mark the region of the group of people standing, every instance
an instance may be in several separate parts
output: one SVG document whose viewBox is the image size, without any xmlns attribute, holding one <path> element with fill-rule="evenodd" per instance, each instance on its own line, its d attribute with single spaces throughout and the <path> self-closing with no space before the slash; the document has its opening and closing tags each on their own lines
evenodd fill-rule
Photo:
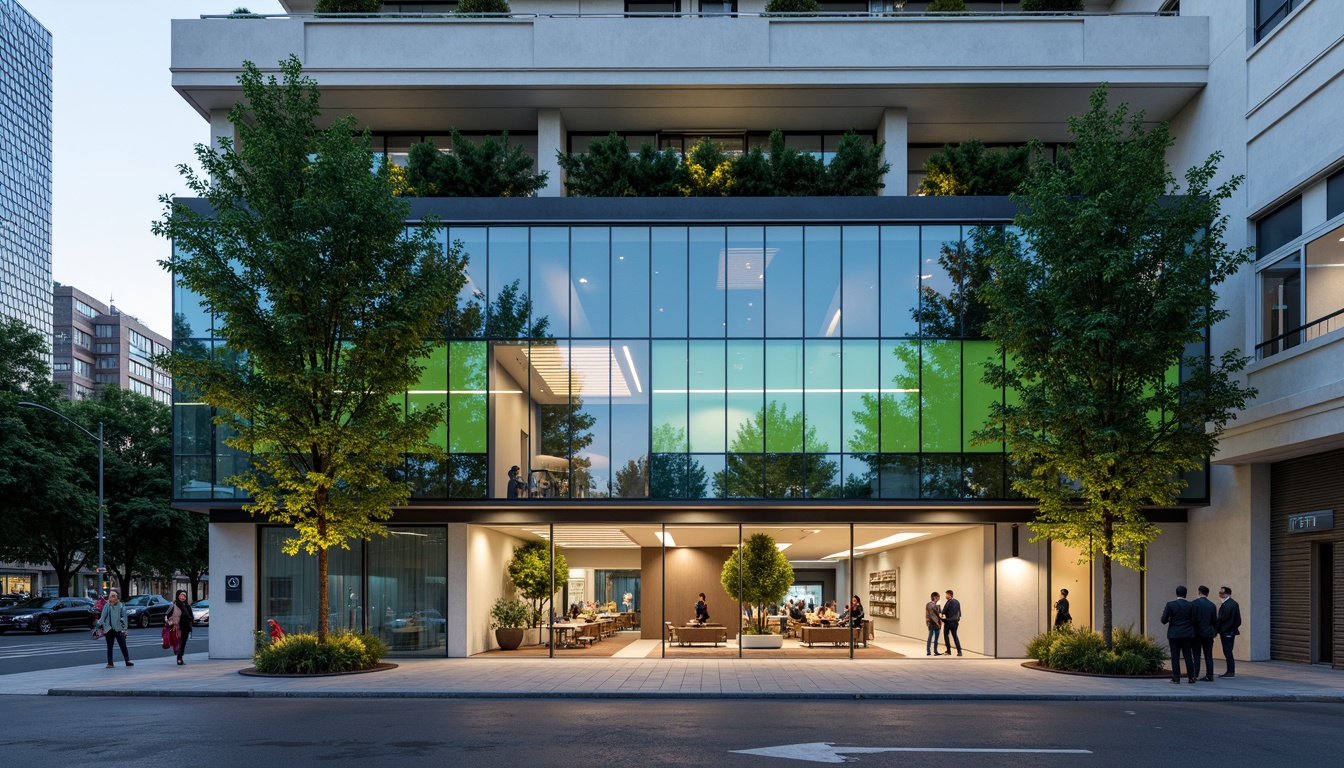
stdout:
<svg viewBox="0 0 1344 768">
<path fill-rule="evenodd" d="M 1208 597 L 1210 588 L 1200 585 L 1198 589 L 1199 598 L 1188 602 L 1186 586 L 1176 587 L 1176 599 L 1167 603 L 1160 620 L 1168 627 L 1167 634 L 1172 662 L 1172 684 L 1181 684 L 1181 659 L 1184 659 L 1189 684 L 1193 684 L 1200 679 L 1213 683 L 1213 639 L 1220 638 L 1227 671 L 1220 677 L 1229 678 L 1235 677 L 1234 644 L 1241 622 L 1239 606 L 1231 596 L 1231 588 L 1224 586 L 1217 592 L 1221 602 L 1216 606 Z M 1206 674 L 1201 677 L 1201 655 L 1206 664 Z"/>
<path fill-rule="evenodd" d="M 958 633 L 962 612 L 959 600 L 955 599 L 953 589 L 945 592 L 945 602 L 939 606 L 939 593 L 935 591 L 930 593 L 930 601 L 925 605 L 926 625 L 929 631 L 926 643 L 926 655 L 951 655 L 952 642 L 956 642 L 956 656 L 963 656 Z M 937 651 L 940 632 L 945 646 L 945 652 L 941 654 Z"/>
<path fill-rule="evenodd" d="M 111 590 L 106 600 L 101 602 L 98 624 L 104 628 L 107 653 L 107 661 L 106 668 L 114 668 L 113 648 L 115 643 L 119 648 L 126 667 L 134 666 L 129 657 L 126 636 L 129 626 L 125 604 L 121 602 L 118 590 Z M 178 641 L 173 649 L 179 666 L 184 664 L 183 657 L 188 638 L 192 630 L 193 616 L 186 590 L 179 590 L 176 594 L 172 607 L 165 617 L 165 625 L 170 628 L 176 627 Z"/>
</svg>

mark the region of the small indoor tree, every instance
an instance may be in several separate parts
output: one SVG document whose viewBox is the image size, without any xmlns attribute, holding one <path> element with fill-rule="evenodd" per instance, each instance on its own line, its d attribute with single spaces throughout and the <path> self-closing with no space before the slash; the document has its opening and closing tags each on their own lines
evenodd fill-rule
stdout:
<svg viewBox="0 0 1344 768">
<path fill-rule="evenodd" d="M 552 586 L 560 587 L 568 583 L 569 567 L 563 554 L 556 552 L 554 580 L 552 582 L 550 544 L 546 541 L 528 541 L 515 550 L 507 566 L 510 579 L 519 592 L 531 605 L 531 626 L 537 627 L 553 597 Z"/>
<path fill-rule="evenodd" d="M 730 597 L 738 597 L 740 587 L 740 601 L 755 607 L 753 622 L 748 633 L 761 635 L 768 634 L 765 606 L 780 603 L 794 582 L 794 574 L 792 566 L 785 555 L 780 551 L 774 538 L 768 534 L 758 533 L 751 535 L 726 561 L 721 572 L 721 583 Z"/>
</svg>

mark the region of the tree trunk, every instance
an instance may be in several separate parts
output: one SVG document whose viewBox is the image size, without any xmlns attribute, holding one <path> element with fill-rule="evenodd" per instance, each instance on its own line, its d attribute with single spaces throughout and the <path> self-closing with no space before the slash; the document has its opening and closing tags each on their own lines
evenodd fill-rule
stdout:
<svg viewBox="0 0 1344 768">
<path fill-rule="evenodd" d="M 328 559 L 328 549 L 324 547 L 318 549 L 317 555 L 318 559 L 318 573 L 317 577 L 319 590 L 318 601 L 318 644 L 326 644 L 328 637 L 329 628 Z M 321 529 L 326 525 L 320 524 Z"/>
<path fill-rule="evenodd" d="M 58 596 L 62 597 L 66 597 L 70 596 L 70 583 L 72 572 L 56 563 L 51 563 L 57 580 Z"/>
<path fill-rule="evenodd" d="M 1102 633 L 1107 649 L 1112 651 L 1114 646 L 1113 635 L 1112 596 L 1112 559 L 1110 555 L 1114 539 L 1114 520 L 1109 512 L 1104 515 L 1104 547 L 1102 551 L 1102 606 L 1103 620 Z"/>
</svg>

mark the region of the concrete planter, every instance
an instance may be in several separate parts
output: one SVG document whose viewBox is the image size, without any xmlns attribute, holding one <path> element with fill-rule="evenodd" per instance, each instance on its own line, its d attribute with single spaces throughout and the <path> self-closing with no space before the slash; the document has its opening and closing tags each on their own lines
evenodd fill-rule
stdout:
<svg viewBox="0 0 1344 768">
<path fill-rule="evenodd" d="M 751 635 L 743 634 L 739 636 L 739 643 L 743 649 L 781 649 L 783 637 L 777 634 L 761 635 Z"/>
<path fill-rule="evenodd" d="M 522 644 L 526 631 L 524 628 L 499 628 L 495 630 L 496 640 L 501 650 L 510 651 L 515 650 Z"/>
</svg>

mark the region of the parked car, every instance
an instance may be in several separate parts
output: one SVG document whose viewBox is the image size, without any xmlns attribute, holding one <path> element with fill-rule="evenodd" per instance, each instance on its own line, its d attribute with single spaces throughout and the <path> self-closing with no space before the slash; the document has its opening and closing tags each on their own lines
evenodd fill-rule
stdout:
<svg viewBox="0 0 1344 768">
<path fill-rule="evenodd" d="M 0 609 L 0 635 L 9 630 L 22 631 L 33 631 L 41 635 L 70 628 L 91 629 L 96 622 L 98 614 L 90 600 L 76 597 L 36 597 Z"/>
<path fill-rule="evenodd" d="M 193 613 L 193 625 L 209 625 L 209 599 L 198 601 L 191 606 Z"/>
<path fill-rule="evenodd" d="M 161 595 L 154 595 L 139 595 L 125 600 L 128 623 L 133 626 L 148 627 L 153 623 L 162 624 L 173 604 Z"/>
<path fill-rule="evenodd" d="M 0 594 L 0 608 L 8 607 L 16 604 L 25 599 L 22 595 L 10 593 L 11 594 Z"/>
</svg>

